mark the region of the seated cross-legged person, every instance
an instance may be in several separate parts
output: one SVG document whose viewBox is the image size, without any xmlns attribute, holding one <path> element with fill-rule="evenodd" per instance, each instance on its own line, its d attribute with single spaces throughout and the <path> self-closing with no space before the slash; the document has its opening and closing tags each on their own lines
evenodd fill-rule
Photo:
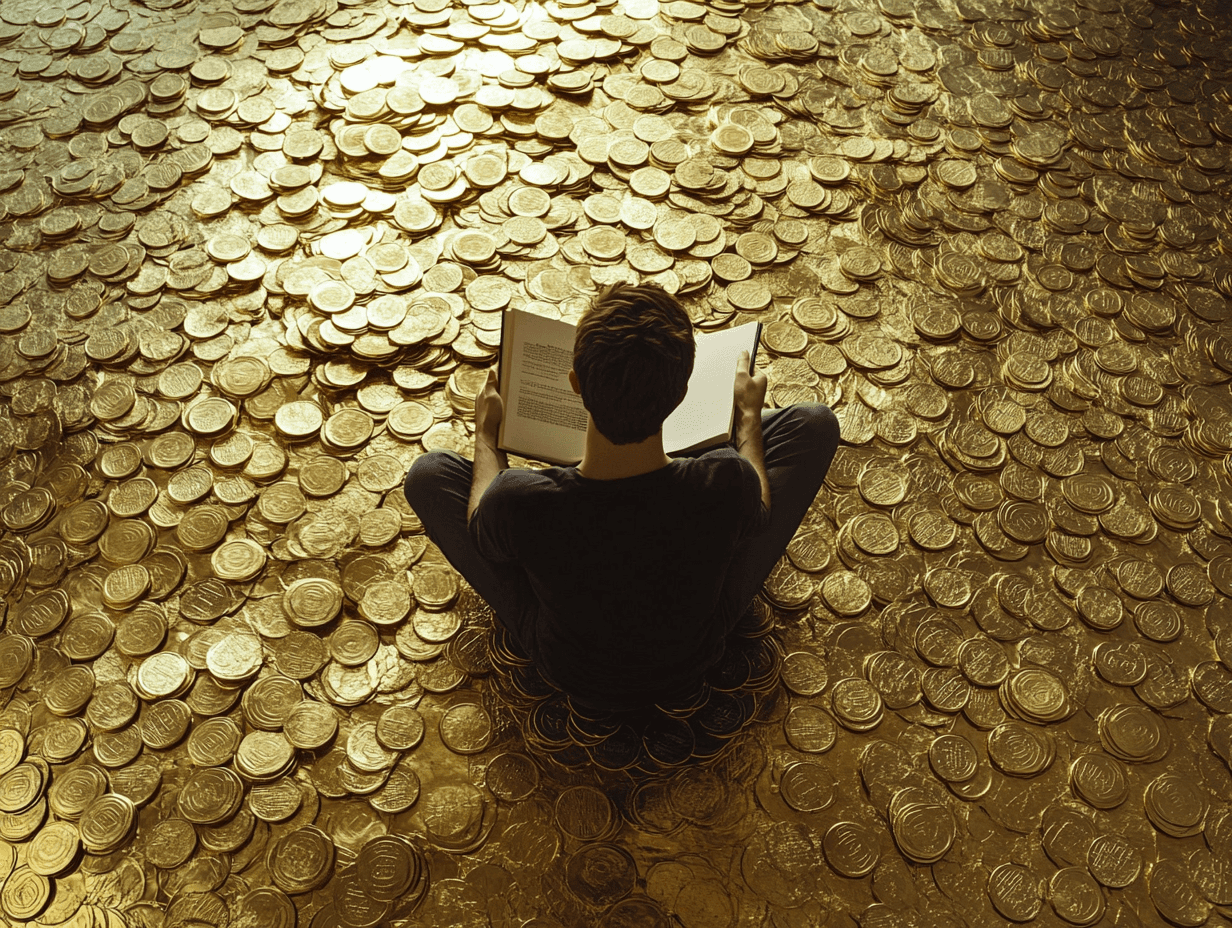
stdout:
<svg viewBox="0 0 1232 928">
<path fill-rule="evenodd" d="M 583 457 L 578 466 L 509 469 L 506 455 L 495 447 L 503 408 L 493 371 L 475 398 L 475 460 L 450 451 L 433 451 L 417 458 L 406 477 L 405 494 L 430 539 L 493 609 L 501 626 L 547 680 L 585 706 L 612 711 L 635 710 L 686 698 L 723 655 L 726 639 L 749 608 L 816 497 L 839 443 L 838 422 L 829 407 L 813 402 L 765 411 L 766 374 L 748 374 L 749 354 L 744 351 L 732 376 L 736 413 L 733 441 L 673 457 L 663 452 L 662 423 L 684 398 L 696 355 L 689 315 L 675 298 L 658 287 L 615 285 L 599 295 L 577 325 L 570 382 L 589 413 Z"/>
</svg>

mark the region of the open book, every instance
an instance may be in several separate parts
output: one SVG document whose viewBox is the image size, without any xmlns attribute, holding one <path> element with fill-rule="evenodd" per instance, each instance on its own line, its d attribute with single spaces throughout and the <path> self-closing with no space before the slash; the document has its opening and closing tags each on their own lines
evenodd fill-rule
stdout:
<svg viewBox="0 0 1232 928">
<path fill-rule="evenodd" d="M 576 325 L 512 308 L 503 312 L 499 368 L 499 391 L 505 408 L 498 435 L 498 449 L 530 459 L 565 466 L 577 465 L 583 457 L 588 416 L 580 395 L 574 393 L 567 377 L 572 365 Z M 695 334 L 695 361 L 685 397 L 663 424 L 663 446 L 668 455 L 697 450 L 731 440 L 734 424 L 734 376 L 740 351 L 749 350 L 751 374 L 763 324 L 752 321 L 729 329 Z"/>
</svg>

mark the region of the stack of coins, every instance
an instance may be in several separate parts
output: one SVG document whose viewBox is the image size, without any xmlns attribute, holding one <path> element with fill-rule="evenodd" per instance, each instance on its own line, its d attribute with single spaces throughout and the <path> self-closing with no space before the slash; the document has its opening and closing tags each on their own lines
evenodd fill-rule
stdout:
<svg viewBox="0 0 1232 928">
<path fill-rule="evenodd" d="M 1171 738 L 1155 714 L 1138 706 L 1129 705 L 1109 708 L 1099 718 L 1100 736 L 1105 748 L 1112 755 L 1128 762 L 1151 762 L 1165 757 L 1171 746 Z"/>
<path fill-rule="evenodd" d="M 1186 837 L 1199 833 L 1202 829 L 1207 810 L 1205 795 L 1183 778 L 1173 774 L 1162 774 L 1149 783 L 1144 794 L 1144 802 L 1148 819 L 1161 831 L 1174 837 Z"/>
<path fill-rule="evenodd" d="M 305 826 L 288 832 L 275 842 L 271 842 L 267 855 L 267 865 L 272 879 L 277 887 L 287 894 L 296 894 L 308 892 L 323 885 L 328 879 L 333 868 L 335 849 L 333 841 L 322 831 L 312 826 Z"/>
<path fill-rule="evenodd" d="M 1011 676 L 1001 685 L 1002 699 L 1007 711 L 1023 720 L 1040 724 L 1059 721 L 1071 715 L 1075 708 L 1069 698 L 1068 691 L 1060 679 L 1043 668 L 1031 668 L 1021 670 Z"/>
<path fill-rule="evenodd" d="M 952 847 L 955 835 L 955 823 L 952 815 L 945 805 L 932 800 L 928 793 L 916 788 L 908 787 L 895 794 L 889 809 L 892 830 L 897 846 L 906 858 L 918 864 L 932 864 L 942 859 Z"/>
<path fill-rule="evenodd" d="M 1056 746 L 1049 732 L 1014 721 L 1007 721 L 996 727 L 988 736 L 988 752 L 990 760 L 1001 771 L 1011 776 L 1028 777 L 1038 776 L 1049 768 L 1055 758 Z"/>
</svg>

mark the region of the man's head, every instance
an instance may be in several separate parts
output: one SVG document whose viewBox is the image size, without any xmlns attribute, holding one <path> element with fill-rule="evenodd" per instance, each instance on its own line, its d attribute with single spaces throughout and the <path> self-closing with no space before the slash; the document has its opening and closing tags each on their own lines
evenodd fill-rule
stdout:
<svg viewBox="0 0 1232 928">
<path fill-rule="evenodd" d="M 694 367 L 695 349 L 692 326 L 686 311 L 675 298 L 657 286 L 616 284 L 601 292 L 576 328 L 573 367 L 583 402 L 599 432 L 615 446 L 641 442 L 660 431 L 663 422 L 683 399 Z"/>
</svg>

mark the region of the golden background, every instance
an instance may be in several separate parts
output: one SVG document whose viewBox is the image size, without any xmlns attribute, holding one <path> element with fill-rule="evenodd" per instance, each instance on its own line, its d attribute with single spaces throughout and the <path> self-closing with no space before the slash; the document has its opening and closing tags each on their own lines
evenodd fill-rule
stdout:
<svg viewBox="0 0 1232 928">
<path fill-rule="evenodd" d="M 0 913 L 10 926 L 423 926 L 757 928 L 1225 924 L 1232 913 L 1232 508 L 1232 408 L 1229 9 L 1223 2 L 920 0 L 499 2 L 3 0 L 0 4 L 0 563 Z M 844 440 L 822 491 L 756 606 L 760 625 L 714 674 L 698 705 L 669 707 L 641 728 L 580 715 L 505 649 L 487 608 L 427 540 L 400 487 L 409 464 L 426 449 L 472 450 L 473 397 L 498 353 L 501 311 L 511 306 L 574 322 L 601 285 L 652 280 L 680 296 L 699 330 L 761 320 L 771 405 L 821 400 L 838 412 Z"/>
</svg>

